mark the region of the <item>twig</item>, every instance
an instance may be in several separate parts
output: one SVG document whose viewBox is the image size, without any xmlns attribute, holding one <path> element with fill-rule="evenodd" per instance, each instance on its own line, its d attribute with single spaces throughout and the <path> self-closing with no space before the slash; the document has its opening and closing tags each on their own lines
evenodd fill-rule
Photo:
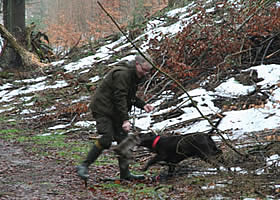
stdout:
<svg viewBox="0 0 280 200">
<path fill-rule="evenodd" d="M 241 50 L 238 52 L 233 53 L 226 56 L 225 57 L 223 61 L 217 65 L 217 69 L 218 68 L 223 64 L 226 63 L 229 58 L 235 56 L 239 55 L 240 54 L 245 53 L 252 50 L 252 48 L 248 48 L 250 49 Z"/>
<path fill-rule="evenodd" d="M 147 83 L 147 84 L 144 91 L 144 94 L 145 96 L 151 83 L 154 78 L 158 73 L 158 72 L 157 70 L 149 80 Z"/>
<path fill-rule="evenodd" d="M 273 56 L 279 52 L 280 52 L 280 49 L 278 49 L 278 50 L 265 57 L 267 59 L 271 58 Z"/>
<path fill-rule="evenodd" d="M 79 114 L 75 114 L 75 115 L 71 121 L 70 123 L 72 126 L 74 122 L 78 115 Z"/>
<path fill-rule="evenodd" d="M 263 64 L 263 62 L 267 53 L 268 50 L 271 44 L 274 40 L 275 39 L 271 39 L 269 43 L 266 48 L 262 58 L 261 64 Z"/>
<path fill-rule="evenodd" d="M 161 90 L 154 95 L 149 99 L 147 101 L 148 104 L 150 102 L 163 92 L 166 88 L 172 81 L 171 79 L 170 81 L 169 81 L 166 83 L 165 84 L 161 89 Z"/>
<path fill-rule="evenodd" d="M 76 49 L 79 44 L 82 38 L 82 36 L 81 34 L 75 45 L 70 49 L 68 53 L 67 53 L 62 57 L 64 58 L 72 53 L 75 49 L 75 47 Z"/>
<path fill-rule="evenodd" d="M 151 83 L 151 82 L 158 73 L 160 71 L 156 71 L 150 79 L 148 83 L 144 92 L 144 96 L 146 93 L 148 88 Z M 164 58 L 163 61 L 160 67 L 160 68 L 163 67 L 166 61 Z"/>
</svg>

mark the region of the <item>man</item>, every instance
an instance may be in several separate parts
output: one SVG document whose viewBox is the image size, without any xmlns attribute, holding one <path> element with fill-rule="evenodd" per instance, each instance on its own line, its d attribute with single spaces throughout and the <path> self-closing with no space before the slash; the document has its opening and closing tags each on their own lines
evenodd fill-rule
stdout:
<svg viewBox="0 0 280 200">
<path fill-rule="evenodd" d="M 97 132 L 103 136 L 97 140 L 89 152 L 86 159 L 82 163 L 81 165 L 77 166 L 77 173 L 82 179 L 87 180 L 89 176 L 88 172 L 88 168 L 98 157 L 104 149 L 109 149 L 113 141 L 117 141 L 118 144 L 129 135 L 127 134 L 131 129 L 131 124 L 129 121 L 128 113 L 131 109 L 132 105 L 145 110 L 146 112 L 150 112 L 155 108 L 137 97 L 136 98 L 137 86 L 150 71 L 153 67 L 141 56 L 137 55 L 134 61 L 127 63 L 123 62 L 109 72 L 96 91 L 89 106 L 96 121 Z M 119 157 L 118 159 L 120 171 L 120 179 L 131 180 L 145 179 L 143 175 L 134 175 L 130 173 L 128 160 L 123 157 Z"/>
</svg>

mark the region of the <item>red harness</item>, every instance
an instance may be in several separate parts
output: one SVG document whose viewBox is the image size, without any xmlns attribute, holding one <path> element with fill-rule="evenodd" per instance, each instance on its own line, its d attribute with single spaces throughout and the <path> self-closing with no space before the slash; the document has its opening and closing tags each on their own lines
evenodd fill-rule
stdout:
<svg viewBox="0 0 280 200">
<path fill-rule="evenodd" d="M 157 143 L 158 143 L 158 142 L 160 138 L 160 136 L 157 136 L 154 140 L 152 146 L 152 148 L 155 148 Z"/>
</svg>

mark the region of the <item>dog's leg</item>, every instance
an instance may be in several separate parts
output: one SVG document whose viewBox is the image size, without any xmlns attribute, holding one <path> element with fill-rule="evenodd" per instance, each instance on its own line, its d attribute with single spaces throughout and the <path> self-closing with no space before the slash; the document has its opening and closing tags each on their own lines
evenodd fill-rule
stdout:
<svg viewBox="0 0 280 200">
<path fill-rule="evenodd" d="M 162 159 L 161 156 L 157 155 L 155 156 L 151 159 L 150 159 L 142 170 L 142 171 L 146 171 L 151 165 L 153 165 L 159 161 L 163 160 Z"/>
<path fill-rule="evenodd" d="M 175 167 L 175 165 L 171 163 L 169 163 L 168 166 L 168 175 L 166 176 L 170 177 L 174 175 Z"/>
<path fill-rule="evenodd" d="M 205 156 L 201 156 L 201 159 L 206 162 L 212 165 L 218 170 L 219 170 L 220 164 L 219 166 L 219 162 L 212 157 L 210 155 L 209 157 Z"/>
</svg>

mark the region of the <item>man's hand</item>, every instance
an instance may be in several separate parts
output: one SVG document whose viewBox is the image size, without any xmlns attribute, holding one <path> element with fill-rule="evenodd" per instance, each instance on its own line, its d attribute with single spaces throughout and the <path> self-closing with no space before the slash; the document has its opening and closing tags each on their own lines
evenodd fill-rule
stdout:
<svg viewBox="0 0 280 200">
<path fill-rule="evenodd" d="M 144 110 L 149 113 L 150 112 L 154 110 L 154 107 L 152 105 L 148 104 L 147 103 L 144 107 Z"/>
<path fill-rule="evenodd" d="M 131 123 L 127 120 L 123 122 L 122 127 L 125 132 L 129 132 L 131 128 Z"/>
</svg>

